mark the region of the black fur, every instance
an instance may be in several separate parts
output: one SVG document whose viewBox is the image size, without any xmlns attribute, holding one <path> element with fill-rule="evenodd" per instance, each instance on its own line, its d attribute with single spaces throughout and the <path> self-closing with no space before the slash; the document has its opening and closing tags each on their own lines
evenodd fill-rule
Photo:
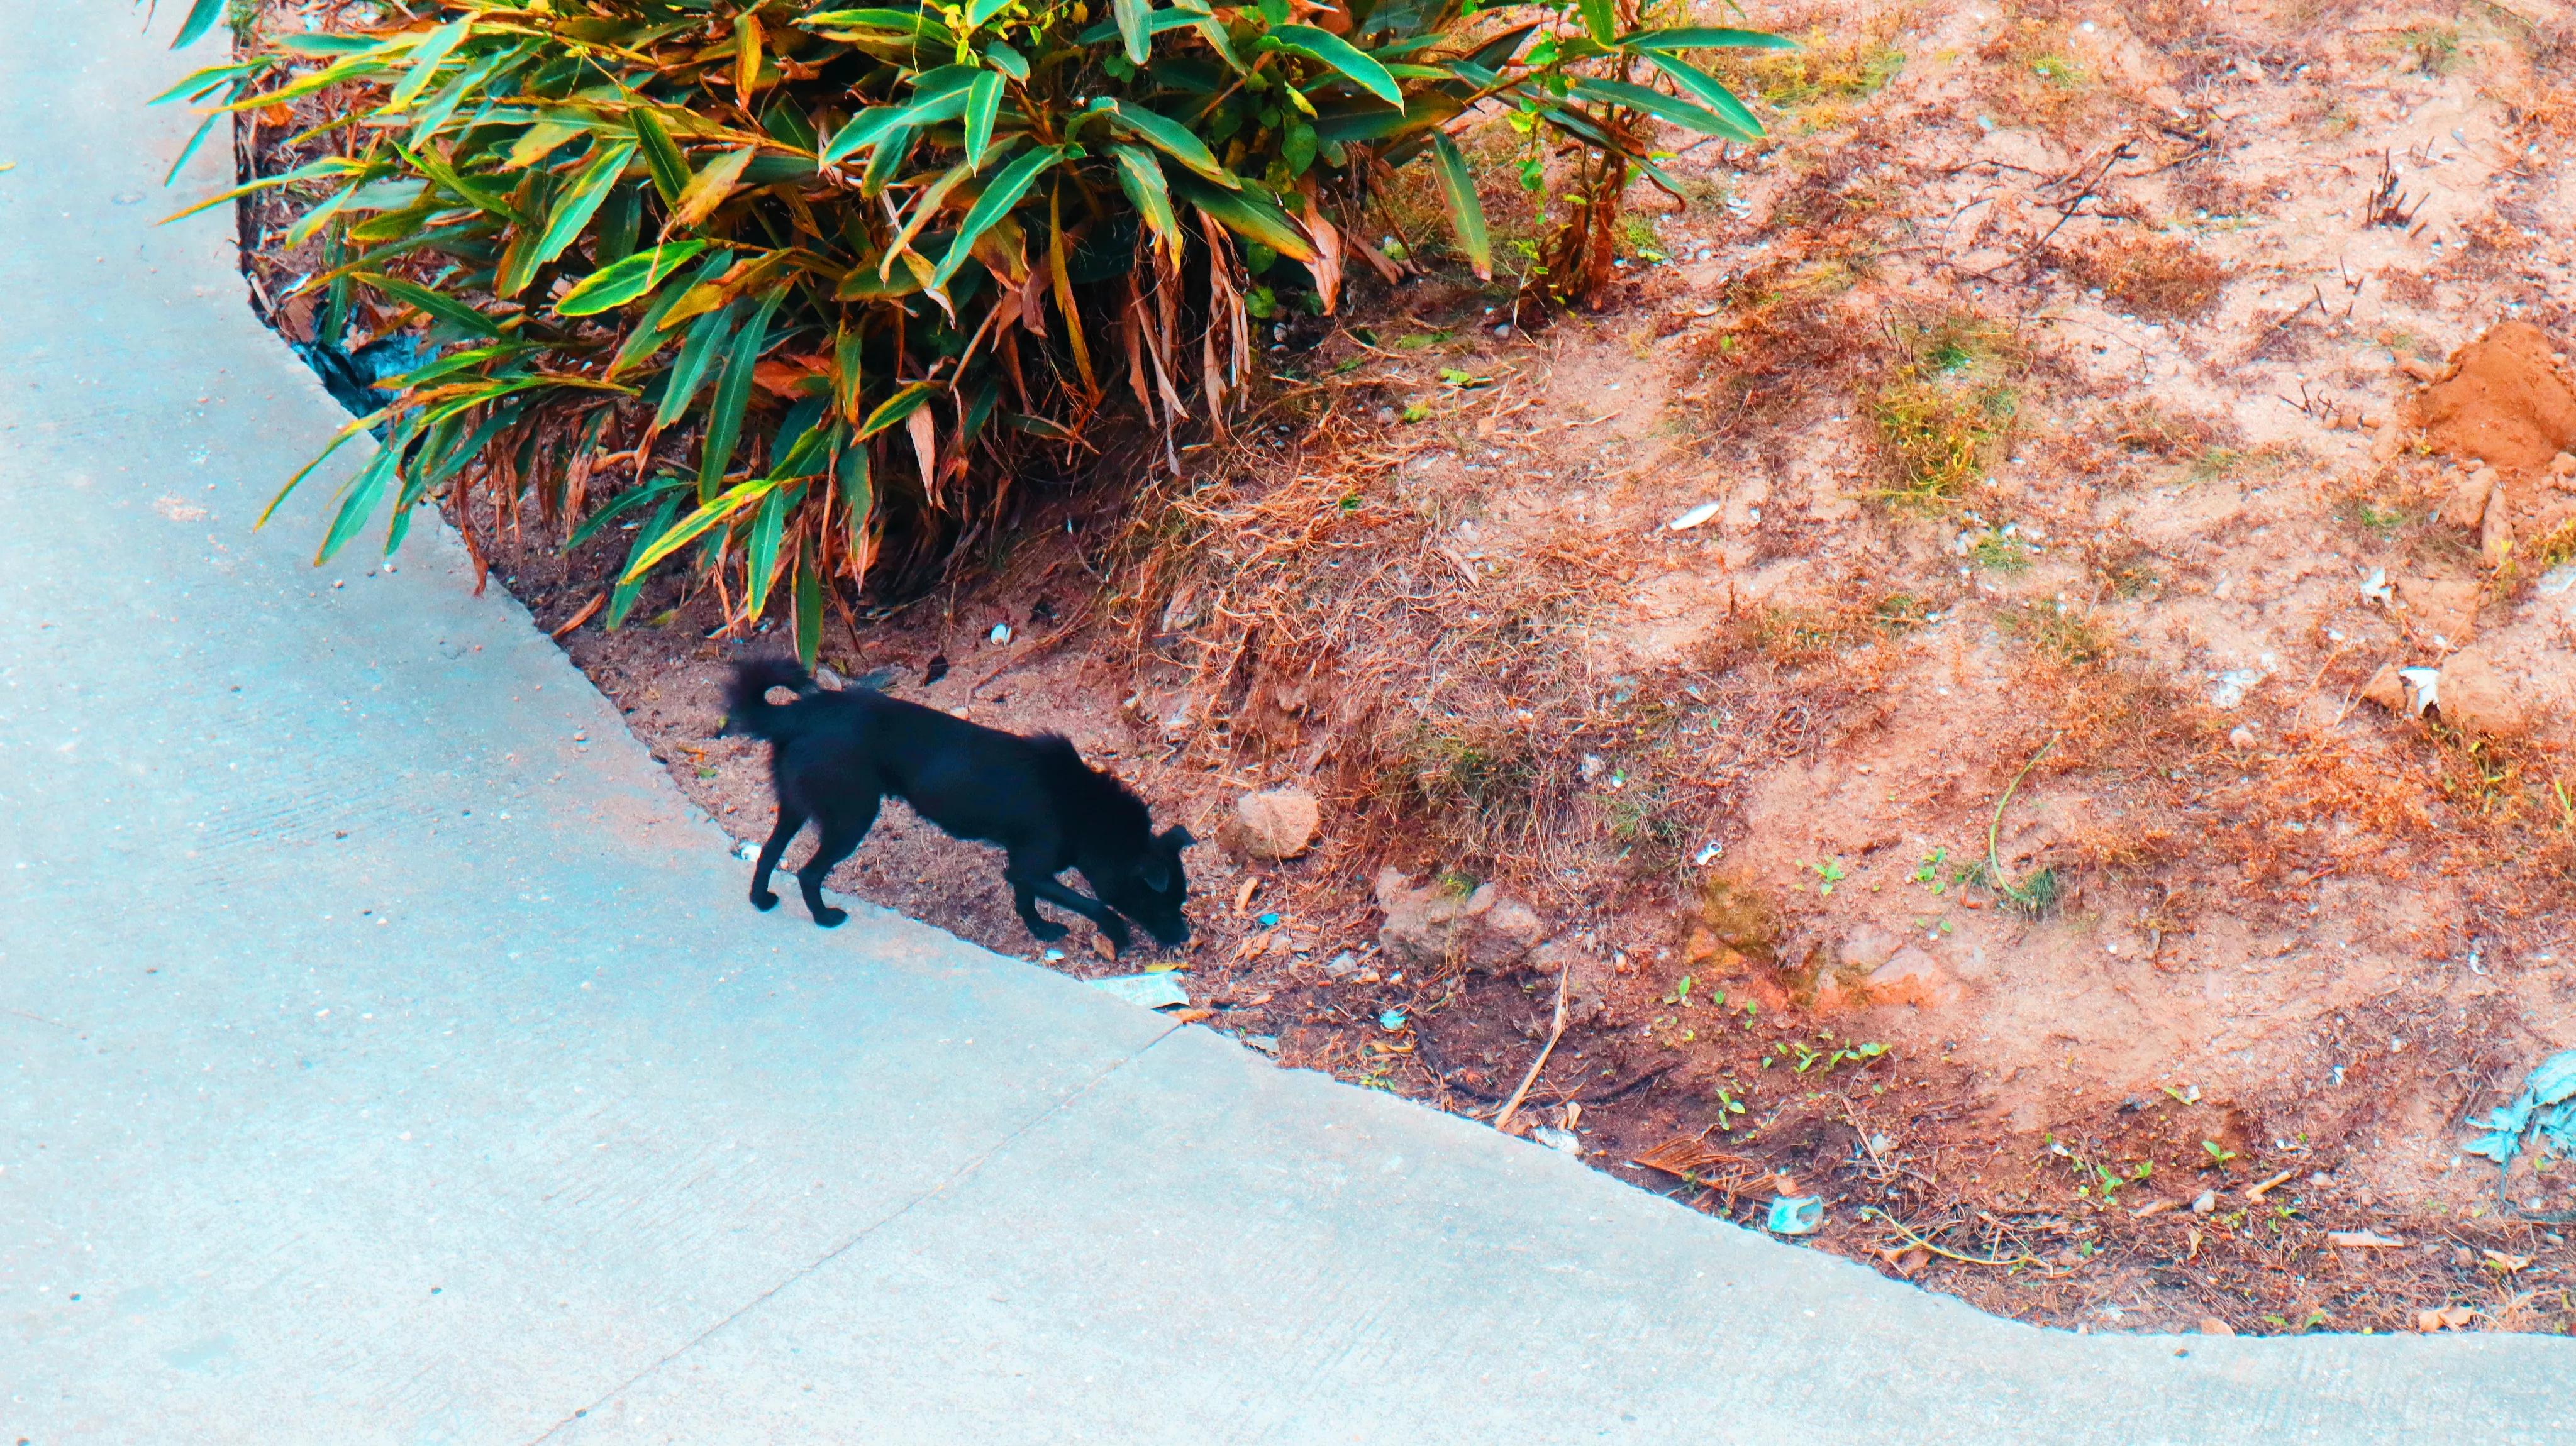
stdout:
<svg viewBox="0 0 2576 1446">
<path fill-rule="evenodd" d="M 818 847 L 795 875 L 816 924 L 836 927 L 847 914 L 824 903 L 819 889 L 829 872 L 858 847 L 875 820 L 883 797 L 892 794 L 952 837 L 996 843 L 1009 854 L 1004 871 L 1019 916 L 1033 936 L 1052 942 L 1068 931 L 1035 911 L 1038 898 L 1090 918 L 1119 950 L 1130 940 L 1122 915 L 1170 947 L 1189 938 L 1182 907 L 1188 886 L 1179 854 L 1196 841 L 1180 826 L 1155 835 L 1146 806 L 1116 778 L 1086 766 L 1067 739 L 1051 734 L 1023 738 L 862 688 L 822 692 L 791 659 L 739 662 L 727 691 L 724 732 L 770 741 L 778 821 L 757 860 L 749 898 L 763 911 L 778 903 L 768 884 L 785 848 L 810 819 L 818 825 Z M 1067 868 L 1079 870 L 1098 897 L 1085 896 L 1056 878 Z M 772 704 L 765 695 L 780 686 L 801 694 L 792 704 Z"/>
</svg>

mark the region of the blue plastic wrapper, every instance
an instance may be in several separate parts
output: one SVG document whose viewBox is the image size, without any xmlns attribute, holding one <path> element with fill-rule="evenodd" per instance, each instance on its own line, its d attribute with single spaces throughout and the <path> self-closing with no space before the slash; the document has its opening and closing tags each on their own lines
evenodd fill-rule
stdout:
<svg viewBox="0 0 2576 1446">
<path fill-rule="evenodd" d="M 2560 1154 L 2576 1154 L 2576 1049 L 2550 1055 L 2530 1072 L 2518 1097 L 2486 1116 L 2466 1122 L 2473 1128 L 2488 1132 L 2467 1143 L 2466 1152 L 2488 1157 L 2507 1169 L 2522 1150 L 2527 1132 L 2536 1124 L 2545 1145 Z"/>
</svg>

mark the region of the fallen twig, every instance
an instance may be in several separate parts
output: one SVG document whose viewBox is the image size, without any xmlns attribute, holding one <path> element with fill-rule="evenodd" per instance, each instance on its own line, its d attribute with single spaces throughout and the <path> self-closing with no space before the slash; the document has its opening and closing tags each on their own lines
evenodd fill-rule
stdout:
<svg viewBox="0 0 2576 1446">
<path fill-rule="evenodd" d="M 1570 976 L 1570 963 L 1561 969 L 1553 1020 L 1548 1038 L 1521 1083 L 1495 1117 L 1494 1126 L 1498 1131 L 1507 1131 L 1516 1113 L 1562 1035 L 1565 1027 L 1567 993 Z"/>
</svg>

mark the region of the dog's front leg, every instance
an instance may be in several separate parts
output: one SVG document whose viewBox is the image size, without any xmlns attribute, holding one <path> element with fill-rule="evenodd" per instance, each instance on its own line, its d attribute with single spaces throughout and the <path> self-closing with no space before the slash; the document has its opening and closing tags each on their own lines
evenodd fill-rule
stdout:
<svg viewBox="0 0 2576 1446">
<path fill-rule="evenodd" d="M 1032 936 L 1043 942 L 1053 942 L 1062 938 L 1069 932 L 1065 926 L 1046 919 L 1035 908 L 1033 886 L 1027 882 L 1015 878 L 1010 880 L 1015 910 Z"/>
<path fill-rule="evenodd" d="M 1123 952 L 1130 942 L 1130 934 L 1123 919 L 1107 906 L 1065 885 L 1053 877 L 1038 880 L 1033 886 L 1037 896 L 1090 919 L 1111 942 L 1114 951 Z"/>
</svg>

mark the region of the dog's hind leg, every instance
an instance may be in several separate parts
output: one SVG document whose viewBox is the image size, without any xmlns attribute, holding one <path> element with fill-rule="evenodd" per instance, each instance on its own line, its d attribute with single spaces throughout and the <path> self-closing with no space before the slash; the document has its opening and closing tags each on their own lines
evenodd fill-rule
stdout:
<svg viewBox="0 0 2576 1446">
<path fill-rule="evenodd" d="M 858 848 L 873 825 L 881 800 L 870 796 L 849 818 L 827 820 L 820 830 L 816 850 L 797 871 L 802 895 L 816 925 L 834 928 L 846 920 L 847 911 L 825 904 L 820 888 L 832 870 Z"/>
<path fill-rule="evenodd" d="M 769 887 L 772 875 L 786 848 L 807 821 L 807 815 L 782 801 L 779 805 L 778 817 L 772 833 L 761 849 L 756 862 L 749 895 L 752 905 L 765 912 L 777 906 L 778 897 Z"/>
</svg>

